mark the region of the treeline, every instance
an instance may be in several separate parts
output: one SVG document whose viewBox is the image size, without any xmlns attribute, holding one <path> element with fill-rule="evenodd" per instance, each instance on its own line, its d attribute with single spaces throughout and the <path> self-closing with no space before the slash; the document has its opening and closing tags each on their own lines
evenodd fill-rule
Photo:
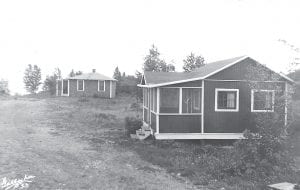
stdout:
<svg viewBox="0 0 300 190">
<path fill-rule="evenodd" d="M 175 62 L 167 63 L 161 56 L 161 54 L 156 46 L 152 45 L 148 53 L 144 58 L 144 62 L 142 64 L 142 71 L 136 71 L 135 75 L 126 75 L 126 73 L 119 70 L 119 67 L 116 67 L 114 71 L 113 76 L 117 81 L 117 86 L 116 93 L 119 94 L 125 93 L 135 95 L 141 98 L 141 92 L 137 86 L 137 84 L 141 81 L 142 73 L 143 71 L 160 72 L 176 72 Z M 61 72 L 60 68 L 55 68 L 52 74 L 46 76 L 46 78 L 42 83 L 41 74 L 41 69 L 37 65 L 33 65 L 29 64 L 26 69 L 24 75 L 23 79 L 25 86 L 26 91 L 32 94 L 36 93 L 42 84 L 42 90 L 49 93 L 53 96 L 56 92 L 56 81 L 62 79 Z M 201 55 L 197 55 L 192 52 L 182 61 L 182 68 L 184 72 L 191 72 L 205 65 L 205 59 Z M 290 67 L 294 70 L 290 70 L 288 76 L 297 82 L 297 84 L 295 89 L 294 98 L 300 99 L 300 69 L 296 69 L 295 63 Z M 8 82 L 2 79 L 0 82 L 0 94 L 9 94 Z M 82 71 L 75 71 L 72 69 L 68 76 L 71 77 L 82 74 Z"/>
</svg>

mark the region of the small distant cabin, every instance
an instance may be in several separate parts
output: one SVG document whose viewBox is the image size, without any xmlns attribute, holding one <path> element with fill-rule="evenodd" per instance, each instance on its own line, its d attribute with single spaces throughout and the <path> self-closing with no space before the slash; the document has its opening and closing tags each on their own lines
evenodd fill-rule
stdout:
<svg viewBox="0 0 300 190">
<path fill-rule="evenodd" d="M 86 73 L 72 77 L 67 78 L 57 81 L 56 88 L 56 96 L 70 96 L 75 97 L 86 96 L 90 96 L 104 98 L 115 98 L 116 92 L 116 80 L 112 78 L 103 75 L 99 73 L 98 74 L 94 68 L 91 73 Z"/>
<path fill-rule="evenodd" d="M 293 80 L 282 74 L 275 72 L 251 58 L 247 56 L 242 56 L 206 64 L 206 65 L 188 73 L 184 72 L 144 72 L 141 82 L 138 86 L 143 89 L 143 119 L 144 125 L 149 126 L 156 139 L 238 139 L 243 138 L 243 131 L 248 128 L 251 132 L 255 130 L 255 125 L 252 115 L 281 111 L 284 123 L 287 124 L 287 92 L 293 83 Z M 278 106 L 275 100 L 283 98 L 284 106 Z"/>
</svg>

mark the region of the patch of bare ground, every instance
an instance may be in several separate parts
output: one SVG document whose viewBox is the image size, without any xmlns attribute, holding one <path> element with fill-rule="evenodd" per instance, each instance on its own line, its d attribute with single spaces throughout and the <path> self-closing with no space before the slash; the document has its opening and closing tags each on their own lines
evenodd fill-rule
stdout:
<svg viewBox="0 0 300 190">
<path fill-rule="evenodd" d="M 0 178 L 7 177 L 12 179 L 17 178 L 22 178 L 25 174 L 36 176 L 30 185 L 30 189 L 194 189 L 197 188 L 186 180 L 179 180 L 168 173 L 165 169 L 154 165 L 144 160 L 135 152 L 127 148 L 120 146 L 120 141 L 128 141 L 124 138 L 123 123 L 124 116 L 137 114 L 129 108 L 130 104 L 133 100 L 128 97 L 126 98 L 112 100 L 104 99 L 89 99 L 83 102 L 77 98 L 21 99 L 0 100 Z"/>
</svg>

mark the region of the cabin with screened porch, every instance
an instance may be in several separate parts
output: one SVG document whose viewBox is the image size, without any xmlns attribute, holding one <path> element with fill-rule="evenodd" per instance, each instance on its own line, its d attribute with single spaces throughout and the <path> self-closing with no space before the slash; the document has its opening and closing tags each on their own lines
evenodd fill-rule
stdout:
<svg viewBox="0 0 300 190">
<path fill-rule="evenodd" d="M 238 139 L 243 138 L 243 132 L 246 128 L 254 132 L 256 126 L 253 119 L 254 114 L 280 113 L 285 125 L 287 124 L 287 117 L 288 113 L 287 102 L 287 92 L 293 83 L 293 80 L 280 73 L 277 73 L 247 56 L 242 56 L 206 64 L 206 65 L 194 71 L 188 73 L 182 72 L 144 72 L 141 82 L 138 86 L 142 88 L 143 92 L 143 118 L 144 126 L 148 126 L 156 139 Z M 285 106 L 279 106 L 279 100 Z"/>
</svg>

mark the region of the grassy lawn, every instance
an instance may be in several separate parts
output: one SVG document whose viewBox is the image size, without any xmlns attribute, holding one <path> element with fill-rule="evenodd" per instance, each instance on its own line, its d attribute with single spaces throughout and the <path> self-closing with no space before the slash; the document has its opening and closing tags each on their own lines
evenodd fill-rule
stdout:
<svg viewBox="0 0 300 190">
<path fill-rule="evenodd" d="M 37 109 L 33 114 L 38 114 L 39 122 L 33 119 L 29 120 L 31 129 L 27 123 L 25 131 L 31 135 L 38 134 L 34 126 L 51 126 L 48 132 L 52 137 L 47 137 L 47 143 L 54 139 L 50 147 L 54 146 L 61 147 L 59 151 L 50 149 L 49 157 L 54 156 L 52 159 L 56 159 L 55 154 L 59 153 L 60 156 L 72 165 L 64 171 L 70 178 L 65 177 L 67 181 L 58 183 L 61 184 L 68 183 L 72 177 L 75 184 L 80 182 L 81 178 L 77 178 L 77 172 L 85 176 L 92 176 L 93 181 L 99 181 L 94 185 L 97 185 L 109 176 L 117 175 L 119 187 L 124 183 L 133 189 L 137 189 L 143 186 L 139 181 L 149 179 L 149 185 L 153 182 L 152 178 L 165 179 L 161 173 L 163 171 L 172 176 L 180 184 L 176 184 L 174 181 L 169 183 L 177 186 L 181 184 L 193 184 L 192 186 L 201 189 L 264 189 L 265 184 L 254 180 L 244 179 L 241 177 L 232 177 L 229 172 L 225 175 L 228 163 L 226 155 L 230 153 L 230 146 L 223 146 L 225 141 L 211 141 L 204 145 L 199 141 L 157 141 L 150 139 L 143 141 L 131 139 L 126 136 L 124 125 L 124 119 L 128 116 L 141 117 L 141 113 L 132 108 L 131 105 L 136 102 L 135 98 L 123 96 L 112 100 L 95 98 L 71 98 L 65 97 L 40 99 L 34 98 L 19 98 L 15 101 L 26 102 L 27 107 L 31 103 L 44 106 L 42 110 Z M 299 127 L 294 127 L 292 141 L 294 148 L 295 157 L 300 157 L 300 132 Z M 300 113 L 300 101 L 294 103 L 294 108 L 296 115 L 296 119 L 295 126 L 300 126 L 300 117 L 296 114 Z M 44 174 L 38 170 L 43 170 L 45 169 L 31 167 L 33 174 L 42 176 Z M 86 148 L 79 150 L 69 144 L 75 143 L 70 139 L 77 139 L 76 143 Z M 81 165 L 84 163 L 87 170 L 80 168 L 74 170 L 73 166 Z M 48 148 L 48 146 L 41 144 L 47 148 L 44 152 L 38 154 L 44 158 Z M 154 186 L 145 186 L 145 189 L 155 188 L 155 184 L 151 184 Z M 70 185 L 60 189 L 79 187 Z M 22 141 L 31 141 L 35 138 L 31 137 Z M 98 173 L 102 170 L 106 171 L 105 175 Z M 61 178 L 53 179 L 53 183 L 59 181 Z M 138 184 L 138 186 L 130 186 L 133 182 Z M 5 98 L 0 101 L 12 100 L 10 98 Z M 108 165 L 99 165 L 99 163 L 110 163 Z M 80 142 L 87 142 L 88 146 L 84 145 Z M 49 170 L 56 167 L 52 166 L 48 166 Z M 62 168 L 69 163 L 59 166 Z M 35 159 L 31 163 L 38 163 Z M 50 183 L 49 181 L 45 180 L 45 184 Z M 229 145 L 233 142 L 225 142 Z M 298 159 L 298 165 L 300 165 L 300 159 Z M 92 181 L 86 181 L 87 185 Z M 68 174 L 69 169 L 73 170 Z M 9 122 L 5 120 L 5 125 Z M 12 163 L 11 167 L 16 167 Z M 38 148 L 42 145 L 37 144 Z M 137 180 L 138 176 L 142 179 Z M 35 187 L 44 187 L 41 185 Z M 106 162 L 102 160 L 110 160 Z M 59 172 L 56 176 L 60 176 Z M 65 144 L 65 141 L 70 143 Z M 300 175 L 297 176 L 300 180 Z"/>
<path fill-rule="evenodd" d="M 225 156 L 231 146 L 224 146 L 224 141 L 206 141 L 207 145 L 203 146 L 200 141 L 156 141 L 152 139 L 141 141 L 129 139 L 125 134 L 124 127 L 124 118 L 127 116 L 135 116 L 139 113 L 131 109 L 130 105 L 136 101 L 134 98 L 127 97 L 123 97 L 112 100 L 98 99 L 70 99 L 68 104 L 61 104 L 68 107 L 59 106 L 57 109 L 62 110 L 74 110 L 70 112 L 63 113 L 59 110 L 59 115 L 51 115 L 62 120 L 73 120 L 72 126 L 68 126 L 65 122 L 58 122 L 57 125 L 62 130 L 69 130 L 74 136 L 78 136 L 90 142 L 95 147 L 102 143 L 113 143 L 120 151 L 124 150 L 130 150 L 136 152 L 139 157 L 146 161 L 165 169 L 176 178 L 180 180 L 188 180 L 198 187 L 212 189 L 219 189 L 223 187 L 227 189 L 264 189 L 265 184 L 247 180 L 240 177 L 234 177 L 222 174 L 229 160 L 226 160 Z M 295 152 L 295 157 L 300 151 L 299 130 L 293 135 Z M 60 104 L 59 101 L 65 101 L 65 99 L 54 99 L 54 104 L 49 106 L 56 106 Z M 296 101 L 294 108 L 295 111 L 300 109 L 300 103 Z M 152 169 L 145 167 L 143 170 L 147 171 Z M 216 172 L 215 165 L 220 165 Z M 233 142 L 225 141 L 228 145 Z M 299 120 L 297 120 L 295 124 L 299 125 Z M 216 160 L 206 161 L 213 158 Z"/>
</svg>

